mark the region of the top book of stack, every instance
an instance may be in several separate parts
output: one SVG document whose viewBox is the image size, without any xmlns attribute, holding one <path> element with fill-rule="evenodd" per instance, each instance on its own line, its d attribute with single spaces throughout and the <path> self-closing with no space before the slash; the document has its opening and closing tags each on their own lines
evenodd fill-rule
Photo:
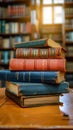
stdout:
<svg viewBox="0 0 73 130">
<path fill-rule="evenodd" d="M 58 43 L 50 39 L 37 39 L 39 40 L 35 40 L 26 42 L 21 42 L 17 44 L 15 44 L 15 48 L 29 48 L 32 47 L 30 48 L 37 47 L 47 47 L 58 48 L 62 48 L 64 52 L 66 52 L 65 48 L 64 48 Z"/>
</svg>

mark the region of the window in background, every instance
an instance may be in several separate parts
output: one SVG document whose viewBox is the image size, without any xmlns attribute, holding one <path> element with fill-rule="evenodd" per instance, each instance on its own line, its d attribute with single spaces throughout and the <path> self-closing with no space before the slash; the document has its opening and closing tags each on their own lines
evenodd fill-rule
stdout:
<svg viewBox="0 0 73 130">
<path fill-rule="evenodd" d="M 63 11 L 63 7 L 61 6 L 55 6 L 54 9 L 54 23 L 60 23 L 60 25 L 63 21 L 63 15 L 64 17 L 63 13 L 64 15 Z"/>
<path fill-rule="evenodd" d="M 64 0 L 54 0 L 54 4 L 60 4 L 64 3 Z"/>
<path fill-rule="evenodd" d="M 45 5 L 48 4 L 52 4 L 52 0 L 43 0 L 43 4 Z"/>
<path fill-rule="evenodd" d="M 51 24 L 52 22 L 52 7 L 43 7 L 43 23 L 46 24 Z"/>
<path fill-rule="evenodd" d="M 62 24 L 64 21 L 63 21 L 64 20 L 64 11 L 63 11 L 63 7 L 62 4 L 63 4 L 64 0 L 44 0 L 43 1 L 41 0 L 42 3 L 42 22 L 43 24 Z M 61 4 L 61 5 L 58 5 L 58 4 Z M 56 4 L 57 4 L 57 5 Z"/>
</svg>

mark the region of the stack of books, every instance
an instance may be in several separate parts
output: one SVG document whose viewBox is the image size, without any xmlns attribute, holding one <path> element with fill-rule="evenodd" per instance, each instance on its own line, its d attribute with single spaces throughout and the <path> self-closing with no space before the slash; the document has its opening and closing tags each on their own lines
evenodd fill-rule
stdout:
<svg viewBox="0 0 73 130">
<path fill-rule="evenodd" d="M 15 58 L 11 58 L 9 64 L 9 70 L 1 70 L 0 73 L 0 80 L 4 80 L 7 81 L 6 84 L 6 95 L 22 107 L 28 107 L 44 105 L 49 104 L 58 104 L 59 102 L 59 96 L 64 93 L 68 93 L 69 91 L 69 86 L 68 82 L 65 81 L 66 61 L 65 56 L 66 50 L 59 44 L 50 39 L 38 39 L 40 40 L 35 40 L 27 42 L 19 43 L 15 45 L 15 50 L 16 48 L 15 54 L 16 52 L 16 56 Z"/>
</svg>

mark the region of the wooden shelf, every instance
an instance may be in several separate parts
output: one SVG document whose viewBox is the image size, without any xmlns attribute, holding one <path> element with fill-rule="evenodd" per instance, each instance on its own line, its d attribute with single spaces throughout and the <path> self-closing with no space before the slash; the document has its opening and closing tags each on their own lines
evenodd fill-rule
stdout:
<svg viewBox="0 0 73 130">
<path fill-rule="evenodd" d="M 8 67 L 9 65 L 9 63 L 6 63 L 0 62 L 0 66 L 4 67 Z"/>
<path fill-rule="evenodd" d="M 73 45 L 73 40 L 72 42 L 70 41 L 65 41 L 65 43 L 69 45 Z"/>
<path fill-rule="evenodd" d="M 59 3 L 53 3 L 51 4 L 45 4 L 46 8 L 48 6 L 63 6 L 65 4 Z"/>
<path fill-rule="evenodd" d="M 66 71 L 66 73 L 73 73 L 73 71 Z"/>
<path fill-rule="evenodd" d="M 18 22 L 22 21 L 22 22 L 26 21 L 24 22 L 30 21 L 31 17 L 30 19 L 30 16 L 26 16 L 22 17 L 16 16 L 18 17 L 12 17 L 4 18 L 0 18 L 0 20 L 12 21 L 16 21 L 17 19 Z"/>
<path fill-rule="evenodd" d="M 70 60 L 70 59 L 73 60 L 73 56 L 66 56 L 66 58 Z"/>
<path fill-rule="evenodd" d="M 69 32 L 72 31 L 73 31 L 73 28 L 65 28 L 65 32 L 66 30 L 68 32 L 69 30 Z"/>
<path fill-rule="evenodd" d="M 42 24 L 41 27 L 45 27 L 52 26 L 62 26 L 62 24 L 58 24 L 54 23 L 55 24 L 52 23 L 50 24 Z"/>
<path fill-rule="evenodd" d="M 72 6 L 73 6 L 73 2 L 65 2 L 64 5 L 65 7 Z"/>
<path fill-rule="evenodd" d="M 72 19 L 73 18 L 73 14 L 72 16 L 68 15 L 69 16 L 65 16 L 65 19 Z"/>
<path fill-rule="evenodd" d="M 4 2 L 0 2 L 1 7 L 2 6 L 6 6 L 10 4 L 10 5 L 17 4 L 25 4 L 29 5 L 30 1 L 31 0 L 17 0 L 15 1 Z"/>
<path fill-rule="evenodd" d="M 44 35 L 54 34 L 63 33 L 58 31 L 56 32 L 57 31 L 47 32 L 42 32 L 41 30 L 41 35 L 42 35 L 46 34 Z"/>
<path fill-rule="evenodd" d="M 14 33 L 2 34 L 1 32 L 0 36 L 6 37 L 9 36 L 16 36 L 19 35 L 17 36 L 26 35 L 31 35 L 31 33 Z"/>
<path fill-rule="evenodd" d="M 8 51 L 15 50 L 15 48 L 0 48 L 0 51 Z"/>
</svg>

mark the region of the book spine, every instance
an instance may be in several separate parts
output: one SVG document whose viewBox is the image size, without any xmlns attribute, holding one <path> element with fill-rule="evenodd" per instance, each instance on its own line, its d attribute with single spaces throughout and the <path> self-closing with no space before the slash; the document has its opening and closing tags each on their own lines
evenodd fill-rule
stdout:
<svg viewBox="0 0 73 130">
<path fill-rule="evenodd" d="M 62 58 L 61 53 L 62 53 L 62 49 L 60 48 L 48 48 L 44 49 L 36 48 L 17 48 L 16 51 L 16 58 Z"/>
<path fill-rule="evenodd" d="M 48 71 L 46 70 L 55 71 L 61 71 L 65 72 L 65 67 L 66 69 L 65 64 L 66 66 L 66 60 L 64 59 L 21 59 L 13 58 L 11 59 L 10 60 L 9 65 L 9 69 L 12 70 L 23 70 L 32 71 L 30 70 L 35 71 L 33 70 L 40 71 Z"/>
<path fill-rule="evenodd" d="M 28 82 L 35 83 L 56 83 L 56 80 L 58 76 L 58 72 L 54 72 L 50 71 L 52 72 L 47 71 L 41 72 L 43 71 L 38 72 L 40 71 L 34 72 L 36 71 L 32 71 L 26 72 L 28 71 L 24 72 L 18 72 L 6 70 L 4 71 L 5 70 L 0 70 L 0 80 L 8 81 L 17 82 L 26 82 L 30 83 Z"/>
</svg>

